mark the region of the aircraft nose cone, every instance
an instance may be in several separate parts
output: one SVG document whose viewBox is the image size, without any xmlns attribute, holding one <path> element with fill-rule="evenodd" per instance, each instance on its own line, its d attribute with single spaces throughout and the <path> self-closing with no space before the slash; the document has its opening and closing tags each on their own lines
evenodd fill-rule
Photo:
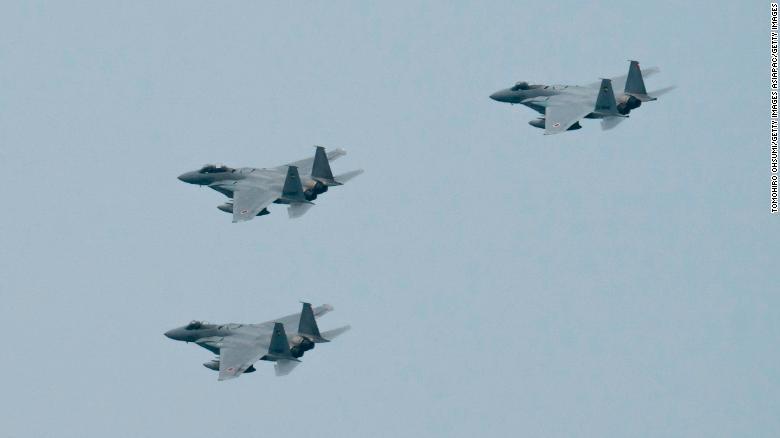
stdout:
<svg viewBox="0 0 780 438">
<path fill-rule="evenodd" d="M 175 328 L 174 330 L 170 330 L 164 333 L 165 336 L 171 339 L 174 339 L 175 333 Z"/>
<path fill-rule="evenodd" d="M 195 176 L 195 172 L 186 172 L 182 174 L 177 177 L 180 181 L 187 183 L 194 184 L 196 179 Z"/>
<path fill-rule="evenodd" d="M 512 101 L 512 92 L 508 90 L 504 89 L 497 91 L 489 96 L 491 99 L 500 102 L 511 103 Z"/>
</svg>

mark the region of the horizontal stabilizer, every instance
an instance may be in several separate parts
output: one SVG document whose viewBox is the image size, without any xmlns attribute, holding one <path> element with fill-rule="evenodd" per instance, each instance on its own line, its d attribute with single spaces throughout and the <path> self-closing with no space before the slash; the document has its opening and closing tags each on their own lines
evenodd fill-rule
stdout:
<svg viewBox="0 0 780 438">
<path fill-rule="evenodd" d="M 614 128 L 621 122 L 627 118 L 623 117 L 607 117 L 602 119 L 601 120 L 601 126 L 602 130 L 609 130 Z"/>
<path fill-rule="evenodd" d="M 300 361 L 292 360 L 280 360 L 275 362 L 274 367 L 276 376 L 284 376 L 288 374 L 293 371 L 296 366 L 300 363 Z"/>
<path fill-rule="evenodd" d="M 654 97 L 654 99 L 667 93 L 677 88 L 677 86 L 668 86 L 670 87 L 665 87 L 657 90 L 651 91 L 649 94 Z"/>
<path fill-rule="evenodd" d="M 677 87 L 675 86 L 669 86 L 653 91 L 648 94 L 625 93 L 636 98 L 640 100 L 641 102 L 656 101 L 658 97 L 671 91 Z"/>
<path fill-rule="evenodd" d="M 322 333 L 322 336 L 330 340 L 332 340 L 347 331 L 352 327 L 348 325 L 346 326 L 340 327 L 335 329 L 329 330 Z"/>
<path fill-rule="evenodd" d="M 288 217 L 291 219 L 297 218 L 302 216 L 315 204 L 311 203 L 294 203 L 289 205 L 288 210 Z"/>
<path fill-rule="evenodd" d="M 360 169 L 356 170 L 355 170 L 344 173 L 336 176 L 335 179 L 341 183 L 341 185 L 345 183 L 364 172 L 364 170 Z"/>
<path fill-rule="evenodd" d="M 630 96 L 632 96 L 638 99 L 642 102 L 654 101 L 658 99 L 655 97 L 650 96 L 646 94 L 630 93 L 624 93 Z"/>
</svg>

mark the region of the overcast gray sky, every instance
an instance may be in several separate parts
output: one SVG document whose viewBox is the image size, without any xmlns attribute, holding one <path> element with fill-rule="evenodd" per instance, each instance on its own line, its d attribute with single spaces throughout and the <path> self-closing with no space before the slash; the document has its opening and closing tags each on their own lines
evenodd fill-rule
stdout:
<svg viewBox="0 0 780 438">
<path fill-rule="evenodd" d="M 771 437 L 779 435 L 778 219 L 768 214 L 768 3 L 712 1 L 596 2 L 343 2 L 63 2 L 5 1 L 0 12 L 0 240 L 0 321 L 4 328 L 0 366 L 0 437 L 262 436 L 502 436 Z M 323 330 L 350 322 L 354 329 L 332 344 L 318 346 L 288 378 L 275 378 L 270 364 L 259 363 L 258 372 L 226 383 L 200 364 L 212 358 L 206 350 L 165 339 L 162 332 L 196 318 L 217 322 L 258 322 L 296 311 L 302 299 L 333 304 L 337 310 L 320 321 Z M 237 166 L 272 166 L 313 154 L 312 144 L 346 148 L 350 154 L 332 164 L 336 173 L 362 167 L 367 173 L 322 197 L 306 216 L 292 222 L 278 205 L 269 216 L 238 225 L 217 209 L 221 194 L 180 183 L 175 176 L 211 161 Z M 679 89 L 637 110 L 620 128 L 604 133 L 589 119 L 581 131 L 548 137 L 527 124 L 534 112 L 491 101 L 487 95 L 516 81 L 575 84 L 626 73 L 629 58 L 663 70 L 646 81 L 650 90 L 676 84 Z"/>
</svg>

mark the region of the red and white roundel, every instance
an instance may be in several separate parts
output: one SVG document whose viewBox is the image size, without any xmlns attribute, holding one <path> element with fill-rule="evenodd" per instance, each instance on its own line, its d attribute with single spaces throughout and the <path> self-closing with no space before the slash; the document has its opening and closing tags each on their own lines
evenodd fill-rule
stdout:
<svg viewBox="0 0 780 438">
<path fill-rule="evenodd" d="M 245 210 L 241 210 L 241 214 L 245 214 L 248 213 L 248 210 L 244 209 Z"/>
<path fill-rule="evenodd" d="M 561 124 L 557 122 L 553 124 L 553 127 L 560 127 Z"/>
</svg>

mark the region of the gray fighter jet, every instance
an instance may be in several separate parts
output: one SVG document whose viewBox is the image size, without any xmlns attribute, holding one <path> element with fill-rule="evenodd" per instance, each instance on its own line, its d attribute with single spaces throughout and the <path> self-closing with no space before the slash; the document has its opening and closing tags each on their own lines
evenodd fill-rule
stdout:
<svg viewBox="0 0 780 438">
<path fill-rule="evenodd" d="M 540 113 L 544 116 L 528 123 L 532 126 L 544 129 L 546 134 L 553 134 L 582 128 L 579 122 L 582 118 L 601 119 L 601 125 L 604 130 L 612 129 L 629 115 L 632 110 L 638 108 L 644 102 L 657 100 L 657 97 L 675 88 L 667 87 L 648 94 L 645 87 L 642 72 L 637 61 L 630 61 L 629 73 L 625 75 L 582 86 L 556 85 L 533 85 L 526 82 L 518 82 L 510 88 L 500 90 L 490 96 L 493 100 L 513 104 L 522 104 Z M 658 72 L 658 68 L 650 68 L 644 71 L 646 76 Z M 612 87 L 623 91 L 616 95 Z"/>
<path fill-rule="evenodd" d="M 274 203 L 288 205 L 288 214 L 291 219 L 303 215 L 313 205 L 312 201 L 331 187 L 341 185 L 364 171 L 356 170 L 334 177 L 328 162 L 346 154 L 343 149 L 337 149 L 326 153 L 324 147 L 316 146 L 315 157 L 272 168 L 253 168 L 249 167 L 234 169 L 223 165 L 209 164 L 196 171 L 187 172 L 177 177 L 183 182 L 209 187 L 233 199 L 228 202 L 218 206 L 219 210 L 233 214 L 233 222 L 246 221 L 269 213 L 267 207 Z"/>
<path fill-rule="evenodd" d="M 254 363 L 259 360 L 275 362 L 275 370 L 277 377 L 289 374 L 299 363 L 305 352 L 314 348 L 316 344 L 328 342 L 348 330 L 351 326 L 345 326 L 321 333 L 315 319 L 333 310 L 333 307 L 327 304 L 314 308 L 308 303 L 303 303 L 302 312 L 259 324 L 211 324 L 200 321 L 192 321 L 188 325 L 173 329 L 165 333 L 166 337 L 178 341 L 193 342 L 219 356 L 203 364 L 205 367 L 219 372 L 218 380 L 226 380 L 238 377 L 242 374 L 255 372 Z M 297 331 L 288 333 L 289 327 L 297 327 Z"/>
</svg>

